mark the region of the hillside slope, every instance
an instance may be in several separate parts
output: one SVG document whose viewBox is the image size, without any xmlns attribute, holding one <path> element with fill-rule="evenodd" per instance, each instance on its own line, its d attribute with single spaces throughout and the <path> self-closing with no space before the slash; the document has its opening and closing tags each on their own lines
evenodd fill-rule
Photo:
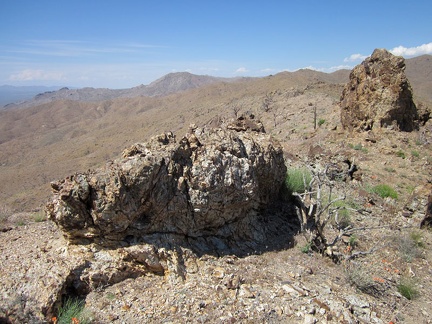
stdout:
<svg viewBox="0 0 432 324">
<path fill-rule="evenodd" d="M 49 193 L 49 182 L 77 171 L 100 165 L 132 143 L 142 141 L 156 134 L 166 131 L 173 131 L 181 138 L 191 123 L 202 124 L 217 116 L 232 117 L 244 112 L 252 112 L 263 121 L 266 129 L 289 147 L 301 143 L 313 133 L 313 114 L 316 106 L 318 120 L 322 118 L 329 129 L 339 126 L 339 113 L 337 105 L 344 84 L 350 71 L 344 70 L 329 74 L 308 70 L 300 70 L 295 72 L 285 72 L 263 78 L 241 79 L 234 82 L 218 82 L 214 79 L 184 73 L 168 75 L 147 86 L 155 96 L 161 88 L 170 91 L 181 91 L 184 86 L 197 88 L 160 97 L 148 97 L 120 98 L 96 102 L 84 102 L 73 100 L 59 100 L 26 109 L 10 109 L 0 112 L 0 181 L 9 185 L 1 187 L 0 198 L 9 209 L 35 208 L 41 205 Z M 414 94 L 423 99 L 428 92 L 422 81 L 429 79 L 421 73 L 429 73 L 431 67 L 414 68 L 412 75 Z M 420 65 L 431 61 L 421 58 Z M 407 63 L 407 73 L 413 68 Z"/>
</svg>

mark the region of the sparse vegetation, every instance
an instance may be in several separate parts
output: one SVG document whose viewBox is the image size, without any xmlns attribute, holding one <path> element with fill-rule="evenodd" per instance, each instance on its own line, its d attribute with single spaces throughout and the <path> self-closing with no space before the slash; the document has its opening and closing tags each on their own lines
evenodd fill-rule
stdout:
<svg viewBox="0 0 432 324">
<path fill-rule="evenodd" d="M 419 294 L 418 290 L 417 290 L 415 281 L 410 278 L 402 278 L 401 282 L 398 284 L 397 289 L 400 294 L 409 300 L 416 298 Z"/>
<path fill-rule="evenodd" d="M 410 234 L 410 238 L 412 239 L 414 243 L 417 247 L 423 248 L 425 247 L 424 240 L 422 233 L 418 231 L 412 231 Z"/>
<path fill-rule="evenodd" d="M 300 249 L 301 252 L 306 254 L 310 252 L 311 252 L 311 248 L 312 244 L 309 242 L 307 243 L 303 246 Z"/>
<path fill-rule="evenodd" d="M 352 225 L 350 213 L 345 202 L 346 201 L 341 200 L 334 203 L 333 207 L 339 209 L 337 213 L 334 213 L 333 221 L 334 225 L 338 227 L 339 228 L 346 228 Z"/>
<path fill-rule="evenodd" d="M 405 153 L 401 150 L 400 149 L 397 153 L 396 151 L 396 156 L 401 157 L 399 158 L 405 159 L 406 157 Z"/>
<path fill-rule="evenodd" d="M 420 157 L 420 155 L 418 151 L 415 150 L 414 149 L 411 153 L 412 156 L 418 158 Z"/>
<path fill-rule="evenodd" d="M 35 222 L 41 222 L 46 221 L 46 216 L 44 212 L 43 211 L 39 211 L 39 212 L 34 213 L 32 217 Z"/>
<path fill-rule="evenodd" d="M 305 168 L 295 168 L 293 169 L 289 169 L 286 176 L 285 183 L 288 193 L 291 195 L 296 192 L 299 193 L 303 193 L 306 189 L 312 178 L 312 176 L 309 170 Z"/>
<path fill-rule="evenodd" d="M 353 149 L 358 151 L 362 151 L 363 153 L 367 153 L 368 151 L 368 149 L 364 147 L 363 146 L 361 143 L 359 143 L 355 145 L 351 144 L 348 145 Z"/>
<path fill-rule="evenodd" d="M 411 232 L 410 234 L 398 235 L 394 237 L 394 241 L 402 259 L 406 262 L 412 262 L 414 258 L 418 258 L 421 256 L 421 252 L 420 247 L 423 246 L 423 241 L 421 235 L 418 234 L 418 232 Z"/>
<path fill-rule="evenodd" d="M 346 194 L 336 190 L 336 183 L 333 179 L 335 174 L 328 169 L 332 166 L 329 164 L 323 168 L 317 165 L 310 170 L 312 178 L 308 185 L 303 193 L 294 192 L 295 203 L 298 208 L 297 214 L 300 224 L 300 228 L 306 237 L 308 242 L 312 242 L 311 249 L 324 255 L 328 256 L 336 263 L 342 260 L 349 260 L 358 256 L 372 253 L 373 249 L 369 251 L 350 254 L 357 238 L 352 236 L 347 254 L 345 254 L 333 249 L 343 236 L 350 236 L 359 229 L 352 225 L 350 215 L 350 211 L 360 212 L 359 209 L 349 207 L 350 203 L 346 199 Z M 336 228 L 329 230 L 326 225 L 332 221 Z M 344 174 L 343 170 L 340 174 Z"/>
<path fill-rule="evenodd" d="M 376 292 L 376 284 L 368 272 L 364 267 L 360 265 L 356 265 L 352 264 L 351 266 L 346 269 L 345 274 L 347 281 L 353 286 L 364 293 L 373 294 Z"/>
<path fill-rule="evenodd" d="M 11 215 L 11 211 L 5 206 L 1 206 L 0 209 L 0 224 L 1 224 L 7 221 L 8 217 Z"/>
<path fill-rule="evenodd" d="M 198 91 L 208 102 L 194 102 L 201 97 L 176 97 L 175 101 L 143 98 L 137 101 L 107 103 L 95 112 L 102 115 L 87 126 L 88 118 L 82 124 L 80 119 L 91 106 L 82 112 L 72 102 L 68 113 L 80 112 L 69 119 L 72 123 L 61 123 L 54 115 L 52 123 L 61 131 L 63 126 L 75 130 L 76 136 L 68 131 L 48 147 L 41 146 L 40 142 L 49 143 L 48 127 L 28 127 L 17 133 L 27 135 L 28 130 L 38 129 L 38 135 L 30 142 L 7 149 L 8 142 L 4 143 L 5 165 L 1 167 L 4 182 L 8 185 L 1 202 L 16 211 L 35 210 L 45 198 L 38 189 L 43 181 L 45 190 L 51 178 L 66 176 L 70 170 L 91 168 L 114 158 L 126 143 L 144 140 L 167 129 L 182 137 L 189 122 L 202 125 L 217 114 L 228 117 L 237 116 L 246 109 L 250 109 L 261 118 L 268 134 L 279 140 L 290 162 L 298 166 L 309 157 L 307 165 L 332 163 L 345 166 L 344 159 L 355 159 L 360 170 L 351 177 L 334 177 L 329 180 L 319 173 L 321 189 L 317 182 L 311 183 L 314 173 L 302 167 L 289 169 L 285 181 L 291 200 L 278 209 L 292 221 L 291 212 L 297 211 L 292 204 L 294 191 L 302 195 L 304 210 L 308 216 L 303 232 L 299 235 L 298 223 L 290 224 L 292 230 L 281 233 L 289 242 L 280 249 L 269 244 L 268 253 L 237 258 L 233 256 L 206 259 L 206 254 L 200 261 L 197 274 L 187 264 L 188 276 L 184 286 L 165 276 L 126 281 L 107 289 L 105 284 L 90 294 L 86 304 L 102 322 L 110 322 L 110 315 L 118 322 L 150 321 L 160 318 L 173 322 L 186 309 L 199 309 L 184 320 L 218 322 L 221 303 L 225 307 L 226 321 L 234 320 L 226 314 L 240 315 L 239 306 L 244 314 L 255 315 L 254 321 L 290 322 L 305 318 L 305 314 L 313 308 L 317 322 L 325 322 L 331 315 L 335 321 L 403 322 L 412 318 L 424 323 L 423 311 L 428 295 L 414 302 L 409 301 L 432 290 L 430 280 L 408 278 L 427 278 L 429 270 L 431 231 L 407 230 L 404 226 L 417 226 L 424 211 L 423 199 L 424 185 L 431 180 L 427 176 L 427 165 L 432 163 L 429 129 L 423 139 L 415 140 L 422 130 L 404 133 L 388 129 L 350 134 L 339 127 L 339 110 L 331 111 L 342 90 L 341 85 L 333 85 L 330 100 L 322 96 L 312 100 L 319 105 L 318 119 L 313 120 L 316 131 L 311 130 L 311 110 L 317 107 L 307 103 L 312 92 L 303 85 L 296 85 L 277 83 L 284 76 L 277 75 L 268 87 L 262 82 L 259 87 L 261 97 L 247 87 L 239 87 L 232 91 L 229 84 Z M 21 216 L 30 225 L 23 227 L 8 226 L 1 235 L 9 240 L 21 237 L 16 241 L 6 242 L 5 255 L 10 246 L 22 248 L 21 260 L 35 257 L 26 247 L 31 247 L 33 242 L 25 237 L 37 228 L 42 230 L 34 242 L 39 248 L 35 250 L 42 258 L 31 262 L 36 264 L 47 256 L 54 260 L 57 252 L 50 250 L 54 244 L 39 244 L 39 240 L 47 241 L 57 237 L 49 222 L 36 224 L 45 220 L 43 213 L 23 213 L 18 215 L 0 206 L 0 219 L 16 224 Z M 22 304 L 21 317 L 16 316 L 18 306 L 0 309 L 0 316 L 22 323 L 38 323 L 23 316 L 33 305 L 19 296 L 18 302 Z M 282 305 L 290 290 L 284 291 L 285 297 L 272 299 L 281 292 L 281 280 L 290 282 L 294 287 L 314 293 L 310 298 L 297 298 L 297 292 L 293 291 L 289 310 Z M 355 295 L 360 302 L 369 303 L 368 315 L 360 319 L 346 297 Z M 37 171 L 42 175 L 24 177 L 20 180 L 7 182 L 11 173 L 23 174 L 23 168 Z M 14 147 L 25 147 L 30 151 L 25 163 L 21 162 L 22 155 L 14 156 Z M 264 308 L 278 312 L 254 312 L 258 305 L 255 295 L 268 302 Z M 247 282 L 231 286 L 231 274 L 241 273 Z M 220 294 L 215 294 L 211 304 L 198 296 L 211 296 L 216 283 L 223 289 Z M 224 269 L 225 278 L 221 280 L 211 274 L 216 265 Z M 178 111 L 182 113 L 181 123 L 169 121 Z M 7 275 L 3 281 L 8 290 L 22 291 L 7 283 Z M 64 322 L 71 324 L 73 318 L 83 323 L 75 314 Z M 52 164 L 48 161 L 56 161 L 56 173 L 51 174 Z M 271 95 L 275 88 L 280 88 L 283 95 Z M 375 298 L 359 293 L 377 294 L 389 290 Z M 327 257 L 331 254 L 337 265 L 331 265 Z M 317 153 L 308 149 L 316 146 L 323 148 Z M 24 183 L 29 179 L 35 182 L 32 187 Z M 338 289 L 330 294 L 333 281 Z M 52 152 L 60 153 L 55 160 Z M 152 305 L 145 304 L 151 297 Z M 302 242 L 292 248 L 293 242 Z M 50 119 L 37 117 L 43 122 Z M 318 200 L 317 189 L 322 191 Z M 321 91 L 315 86 L 313 93 Z M 330 126 L 338 128 L 329 132 Z M 47 254 L 38 249 L 47 249 Z M 171 303 L 167 309 L 166 300 Z"/>
<path fill-rule="evenodd" d="M 58 316 L 54 322 L 58 324 L 88 324 L 92 323 L 92 316 L 90 312 L 85 308 L 84 301 L 77 299 L 69 298 L 71 299 L 67 299 L 63 306 L 60 308 Z"/>
<path fill-rule="evenodd" d="M 382 198 L 386 198 L 388 197 L 393 199 L 397 199 L 398 197 L 398 195 L 396 191 L 390 186 L 386 184 L 378 184 L 372 188 L 372 192 L 376 193 L 377 194 Z"/>
<path fill-rule="evenodd" d="M 357 246 L 358 243 L 358 239 L 356 235 L 354 234 L 350 236 L 349 241 L 349 246 L 353 247 Z"/>
<path fill-rule="evenodd" d="M 114 293 L 110 292 L 106 294 L 106 296 L 108 300 L 112 301 L 116 299 L 116 295 Z"/>
</svg>

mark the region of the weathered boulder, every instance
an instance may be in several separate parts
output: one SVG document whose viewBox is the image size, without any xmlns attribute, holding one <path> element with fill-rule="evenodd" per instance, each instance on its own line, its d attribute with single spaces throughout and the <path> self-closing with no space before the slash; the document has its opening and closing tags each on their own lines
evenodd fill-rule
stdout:
<svg viewBox="0 0 432 324">
<path fill-rule="evenodd" d="M 405 62 L 403 58 L 398 56 L 393 55 L 384 49 L 376 49 L 371 56 L 357 66 L 351 71 L 350 78 L 343 91 L 340 102 L 341 112 L 341 121 L 344 128 L 351 130 L 370 130 L 377 127 L 385 127 L 392 126 L 402 131 L 412 131 L 418 128 L 419 115 L 416 106 L 413 101 L 411 86 L 404 72 L 405 68 Z"/>
<path fill-rule="evenodd" d="M 224 124 L 218 128 L 201 128 L 193 127 L 187 135 L 178 141 L 172 133 L 156 136 L 147 143 L 136 144 L 125 150 L 120 158 L 107 164 L 104 168 L 74 175 L 60 181 L 52 183 L 53 197 L 47 205 L 47 214 L 63 231 L 67 239 L 73 243 L 97 243 L 108 247 L 123 242 L 141 242 L 146 236 L 170 234 L 193 238 L 213 236 L 222 237 L 253 237 L 250 226 L 261 210 L 277 199 L 286 171 L 281 147 L 272 137 L 264 133 L 257 123 L 243 123 L 245 127 L 232 127 L 233 124 Z"/>
</svg>

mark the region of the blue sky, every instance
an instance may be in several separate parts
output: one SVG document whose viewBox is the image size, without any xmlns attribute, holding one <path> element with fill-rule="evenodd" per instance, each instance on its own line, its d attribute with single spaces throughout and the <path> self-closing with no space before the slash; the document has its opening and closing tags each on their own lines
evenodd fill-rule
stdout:
<svg viewBox="0 0 432 324">
<path fill-rule="evenodd" d="M 338 68 L 351 68 L 360 62 L 376 48 L 385 48 L 406 57 L 432 53 L 432 1 L 367 0 L 363 1 L 310 0 L 298 1 L 210 0 L 188 1 L 102 0 L 46 1 L 0 0 L 0 84 L 23 85 L 53 85 L 125 88 L 149 83 L 167 73 L 185 71 L 193 73 L 227 77 L 242 76 L 263 76 L 287 70 L 292 71 L 302 68 L 310 68 L 330 73 Z"/>
</svg>

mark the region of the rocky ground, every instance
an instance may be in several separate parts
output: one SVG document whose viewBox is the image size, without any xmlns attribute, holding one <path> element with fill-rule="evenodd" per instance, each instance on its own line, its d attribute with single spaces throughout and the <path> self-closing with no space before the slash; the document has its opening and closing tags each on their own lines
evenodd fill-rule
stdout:
<svg viewBox="0 0 432 324">
<path fill-rule="evenodd" d="M 432 292 L 431 280 L 432 244 L 432 232 L 418 227 L 425 215 L 427 195 L 430 191 L 430 144 L 420 142 L 420 137 L 428 132 L 428 124 L 417 133 L 401 133 L 387 130 L 355 136 L 322 128 L 303 141 L 297 155 L 290 154 L 291 168 L 312 160 L 321 164 L 348 158 L 358 165 L 361 178 L 342 184 L 338 190 L 346 190 L 348 199 L 366 210 L 362 213 L 349 213 L 353 228 L 360 228 L 355 233 L 355 242 L 341 240 L 336 247 L 341 262 L 335 263 L 328 257 L 309 250 L 304 235 L 298 233 L 298 220 L 292 219 L 292 228 L 285 231 L 287 243 L 282 247 L 272 247 L 243 256 L 229 255 L 195 255 L 190 250 L 183 269 L 172 267 L 162 275 L 146 273 L 130 277 L 112 284 L 103 284 L 85 295 L 86 308 L 91 312 L 95 323 L 180 323 L 186 321 L 193 323 L 213 322 L 224 323 L 430 323 Z M 31 302 L 19 298 L 21 292 L 33 291 L 42 294 L 46 284 L 57 284 L 57 292 L 65 289 L 62 277 L 80 265 L 83 259 L 104 261 L 94 246 L 68 247 L 57 227 L 49 221 L 42 221 L 41 213 L 11 215 L 3 225 L 3 231 L 0 235 L 2 290 L 3 295 L 2 314 L 19 322 L 37 323 Z M 390 184 L 398 193 L 398 199 L 383 198 L 367 189 L 379 183 Z M 398 285 L 406 282 L 416 293 L 410 301 L 399 292 Z M 330 239 L 338 232 L 330 224 L 327 233 Z M 45 301 L 53 297 L 47 294 Z"/>
<path fill-rule="evenodd" d="M 111 285 L 102 285 L 88 294 L 85 299 L 87 309 L 91 312 L 95 323 L 204 323 L 377 323 L 429 323 L 432 295 L 430 263 L 432 259 L 431 251 L 432 237 L 430 231 L 417 229 L 422 212 L 407 218 L 400 213 L 388 214 L 384 202 L 377 202 L 366 215 L 353 216 L 353 223 L 366 228 L 356 233 L 356 243 L 351 250 L 343 241 L 337 246 L 343 256 L 339 264 L 334 263 L 330 258 L 305 249 L 307 243 L 302 234 L 295 235 L 293 247 L 239 257 L 231 254 L 220 257 L 210 255 L 190 256 L 184 269 L 163 275 L 150 274 L 129 278 Z M 1 234 L 2 313 L 15 323 L 37 323 L 34 311 L 30 308 L 31 302 L 18 297 L 24 292 L 44 293 L 46 284 L 58 284 L 58 290 L 63 289 L 61 277 L 78 265 L 74 247 L 67 248 L 59 230 L 49 220 L 15 227 Z M 397 286 L 403 281 L 408 281 L 417 292 L 415 298 L 409 300 L 398 292 Z M 94 253 L 93 246 L 79 248 L 81 255 Z M 353 254 L 372 249 L 372 253 L 349 260 Z"/>
</svg>

